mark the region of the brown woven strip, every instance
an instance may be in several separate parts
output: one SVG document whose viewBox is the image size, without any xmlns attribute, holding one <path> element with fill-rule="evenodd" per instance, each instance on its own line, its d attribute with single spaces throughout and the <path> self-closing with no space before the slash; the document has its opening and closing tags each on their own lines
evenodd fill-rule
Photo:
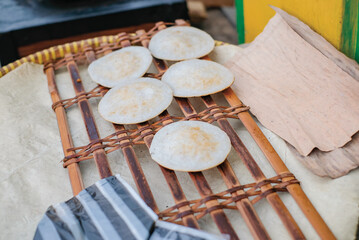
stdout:
<svg viewBox="0 0 359 240">
<path fill-rule="evenodd" d="M 208 120 L 207 122 L 211 123 L 219 119 L 226 118 L 234 118 L 238 119 L 237 114 L 241 112 L 247 111 L 251 108 L 242 104 L 237 106 L 231 107 L 219 106 L 215 106 L 208 108 L 201 112 L 185 118 L 187 120 L 195 119 L 196 118 L 200 118 L 204 120 Z M 56 102 L 52 106 L 53 111 L 58 107 L 63 106 L 61 107 L 67 108 L 77 103 L 83 99 L 89 99 L 95 97 L 101 97 L 102 93 L 106 93 L 109 89 L 102 86 L 98 86 L 88 92 L 82 93 L 75 97 L 66 99 Z M 53 63 L 50 62 L 45 64 L 44 68 L 45 70 L 50 67 L 53 67 Z M 218 117 L 214 117 L 214 115 L 222 112 L 223 116 Z M 212 110 L 217 109 L 214 111 Z"/>
<path fill-rule="evenodd" d="M 88 92 L 82 93 L 77 96 L 73 98 L 61 100 L 57 102 L 56 102 L 52 105 L 52 109 L 55 111 L 56 108 L 61 106 L 65 108 L 65 109 L 79 102 L 80 100 L 93 98 L 94 97 L 101 97 L 102 95 L 102 93 L 104 93 L 108 91 L 108 88 L 106 88 L 102 86 L 98 86 Z"/>
<path fill-rule="evenodd" d="M 153 135 L 163 127 L 163 122 L 164 122 L 170 119 L 174 121 L 188 121 L 194 119 L 211 123 L 223 118 L 238 118 L 237 115 L 228 115 L 233 112 L 244 111 L 248 111 L 249 108 L 243 105 L 231 107 L 216 106 L 217 111 L 213 111 L 214 108 L 210 108 L 203 111 L 198 114 L 194 114 L 186 117 L 180 117 L 168 116 L 150 125 L 134 130 L 121 130 L 120 132 L 116 132 L 104 138 L 92 142 L 87 145 L 69 149 L 66 151 L 78 151 L 74 154 L 63 158 L 64 168 L 70 164 L 69 159 L 72 163 L 91 159 L 95 150 L 101 149 L 105 149 L 106 153 L 109 153 L 120 148 L 123 148 L 130 145 L 138 144 L 142 144 L 143 140 L 146 136 Z M 67 108 L 77 103 L 82 99 L 88 99 L 94 97 L 99 97 L 102 93 L 108 89 L 99 86 L 88 92 L 84 93 L 74 98 L 67 99 L 54 103 L 52 107 L 54 110 L 58 107 L 62 107 Z M 116 136 L 125 133 L 128 135 L 125 137 L 117 138 Z M 219 112 L 223 114 L 219 117 L 214 117 L 214 115 Z M 119 143 L 124 140 L 129 140 L 125 143 Z M 99 143 L 103 144 L 99 146 L 93 146 Z M 257 184 L 263 185 L 266 184 L 265 182 Z M 145 131 L 150 130 L 152 131 Z"/>
<path fill-rule="evenodd" d="M 64 147 L 65 155 L 71 155 L 64 159 L 64 166 L 93 158 L 96 152 L 109 153 L 121 148 L 141 196 L 151 207 L 155 206 L 155 212 L 159 213 L 154 200 L 146 201 L 151 191 L 131 145 L 145 143 L 149 146 L 154 134 L 165 125 L 170 122 L 190 120 L 194 119 L 212 123 L 216 121 L 231 138 L 232 145 L 247 165 L 251 174 L 255 176 L 256 182 L 243 185 L 239 182 L 227 161 L 218 168 L 228 188 L 226 191 L 214 194 L 202 173 L 189 173 L 202 199 L 188 201 L 179 183 L 174 171 L 161 168 L 176 204 L 160 213 L 160 218 L 170 222 L 198 228 L 197 220 L 209 214 L 212 218 L 221 232 L 230 234 L 233 239 L 237 239 L 237 236 L 222 209 L 235 209 L 240 211 L 254 238 L 259 239 L 268 239 L 269 237 L 256 212 L 252 205 L 264 198 L 268 200 L 277 212 L 283 223 L 293 238 L 298 239 L 304 237 L 299 228 L 276 193 L 287 191 L 287 188 L 313 225 L 322 232 L 326 231 L 325 224 L 316 214 L 315 210 L 301 190 L 298 182 L 285 166 L 281 160 L 276 157 L 275 153 L 258 128 L 248 114 L 238 114 L 249 110 L 249 108 L 241 104 L 230 88 L 223 92 L 231 107 L 214 106 L 210 97 L 203 97 L 207 110 L 197 113 L 186 98 L 177 102 L 186 117 L 171 116 L 166 111 L 159 116 L 159 120 L 154 123 L 137 124 L 138 131 L 126 129 L 127 126 L 115 125 L 116 132 L 102 139 L 96 138 L 87 145 L 78 147 Z M 45 66 L 45 70 L 51 66 L 55 70 L 68 65 L 67 60 L 71 60 L 71 66 L 89 63 L 111 51 L 132 45 L 141 45 L 148 47 L 149 40 L 158 30 L 166 28 L 166 23 L 159 22 L 149 31 L 139 30 L 131 34 L 121 33 L 115 36 L 93 38 L 51 48 L 24 58 L 24 62 L 29 61 L 45 62 L 54 61 Z M 286 174 L 267 179 L 256 165 L 239 139 L 235 138 L 236 132 L 232 130 L 226 118 L 232 118 L 239 119 L 238 115 L 267 157 L 278 174 L 286 171 Z M 57 94 L 53 100 L 53 106 L 63 128 L 64 139 L 66 143 L 66 135 L 72 135 L 64 122 L 61 122 L 66 114 L 65 109 L 78 102 L 88 102 L 87 100 L 105 93 L 94 89 L 87 93 L 83 91 L 77 93 L 78 97 L 57 101 L 61 99 Z M 167 68 L 166 63 L 155 59 L 154 63 L 160 74 L 147 74 L 146 76 L 160 79 Z M 70 177 L 74 180 L 71 185 L 77 189 L 79 176 L 78 163 L 69 167 Z M 1 69 L 0 70 L 8 72 L 20 65 L 22 61 L 20 60 Z M 175 21 L 179 25 L 186 25 L 183 21 Z M 76 85 L 77 73 L 72 80 Z M 71 59 L 63 58 L 72 54 Z M 67 70 L 74 72 L 70 65 Z M 102 170 L 101 166 L 97 169 Z"/>
<path fill-rule="evenodd" d="M 189 201 L 185 201 L 177 204 L 164 210 L 158 214 L 159 218 L 170 222 L 174 222 L 190 214 L 194 214 L 198 220 L 211 212 L 220 209 L 237 209 L 234 204 L 236 202 L 249 197 L 256 197 L 250 201 L 254 204 L 264 198 L 271 193 L 276 192 L 286 192 L 288 185 L 300 183 L 299 182 L 292 173 L 285 173 L 280 175 L 270 178 L 264 180 L 259 183 L 251 183 L 234 187 L 226 190 L 219 193 L 210 195 L 203 198 Z M 204 207 L 206 202 L 210 201 L 215 199 L 219 200 L 218 205 L 208 208 Z M 261 193 L 260 187 L 264 184 L 270 184 L 274 187 L 268 190 Z M 179 213 L 178 209 L 184 206 L 190 206 L 190 210 Z M 245 192 L 236 196 L 232 196 L 231 193 L 239 191 L 240 190 L 244 190 Z M 283 178 L 287 178 L 290 177 L 294 179 L 284 182 L 282 180 Z"/>
<path fill-rule="evenodd" d="M 175 217 L 176 219 L 180 219 L 188 215 L 193 215 L 194 214 L 193 210 L 186 210 L 188 211 L 184 211 L 180 213 L 178 213 Z"/>
</svg>

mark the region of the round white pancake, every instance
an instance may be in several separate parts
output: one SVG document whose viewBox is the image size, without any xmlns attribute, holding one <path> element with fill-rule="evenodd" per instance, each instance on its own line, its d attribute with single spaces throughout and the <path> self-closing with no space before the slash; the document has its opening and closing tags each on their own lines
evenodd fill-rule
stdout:
<svg viewBox="0 0 359 240">
<path fill-rule="evenodd" d="M 98 59 L 93 62 L 89 65 L 88 70 L 90 76 L 92 80 L 103 86 L 111 88 L 115 86 L 122 81 L 143 76 L 149 68 L 152 62 L 152 58 L 151 54 L 148 49 L 143 47 L 137 46 L 129 46 L 113 52 Z"/>
<path fill-rule="evenodd" d="M 211 61 L 194 59 L 176 63 L 169 68 L 162 77 L 162 81 L 168 84 L 172 89 L 174 93 L 174 96 L 181 97 L 188 97 L 203 96 L 219 92 L 229 87 L 233 83 L 234 79 L 234 75 L 228 69 L 221 65 Z"/>
<path fill-rule="evenodd" d="M 120 83 L 115 87 L 109 90 L 101 100 L 98 109 L 102 117 L 108 121 L 119 124 L 133 124 L 143 122 L 152 119 L 164 111 L 171 103 L 173 98 L 172 91 L 168 85 L 154 78 L 138 78 L 136 79 L 131 79 Z"/>
<path fill-rule="evenodd" d="M 231 145 L 230 140 L 226 133 L 219 128 L 208 123 L 199 121 L 180 121 L 166 126 L 157 132 L 154 137 L 150 148 L 150 152 L 152 159 L 162 166 L 169 169 L 180 171 L 194 172 L 201 171 L 217 166 L 225 160 L 231 149 Z"/>
<path fill-rule="evenodd" d="M 185 26 L 175 26 L 160 31 L 151 38 L 149 45 L 149 49 L 153 55 L 157 58 L 161 59 L 174 61 L 185 60 L 189 59 L 198 58 L 206 55 L 212 51 L 215 45 L 213 38 L 205 32 L 199 29 L 193 27 Z"/>
</svg>

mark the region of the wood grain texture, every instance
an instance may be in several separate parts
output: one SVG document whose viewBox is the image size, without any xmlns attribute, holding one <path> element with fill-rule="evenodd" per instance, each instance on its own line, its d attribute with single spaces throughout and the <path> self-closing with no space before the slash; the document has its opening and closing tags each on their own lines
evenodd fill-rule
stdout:
<svg viewBox="0 0 359 240">
<path fill-rule="evenodd" d="M 75 153 L 74 151 L 68 151 L 66 150 L 74 147 L 65 110 L 63 107 L 55 108 L 55 112 L 59 128 L 60 136 L 63 149 L 65 156 L 69 156 Z M 69 174 L 70 181 L 72 189 L 74 195 L 77 195 L 80 191 L 84 189 L 84 185 L 82 179 L 80 169 L 78 163 L 72 163 L 67 167 Z M 48 82 L 48 86 L 52 102 L 54 103 L 60 101 L 60 96 L 56 85 L 54 68 L 50 66 L 45 71 L 47 78 Z"/>
<path fill-rule="evenodd" d="M 214 194 L 209 183 L 202 173 L 189 173 L 191 179 L 205 204 L 205 211 L 200 214 L 196 215 L 186 198 L 175 172 L 164 168 L 160 167 L 168 186 L 175 201 L 178 205 L 175 210 L 176 214 L 180 216 L 184 225 L 199 229 L 197 219 L 202 217 L 208 212 L 219 229 L 223 233 L 227 233 L 234 239 L 239 239 L 235 231 L 229 220 L 222 209 L 224 206 L 211 194 Z M 158 210 L 150 189 L 137 158 L 133 148 L 127 145 L 121 148 L 140 194 L 147 204 L 158 213 Z M 262 144 L 262 150 L 277 172 L 290 173 L 286 167 L 272 148 L 253 120 L 247 112 L 237 114 L 251 134 L 259 145 Z M 237 200 L 236 205 L 227 206 L 231 209 L 238 209 L 242 215 L 252 234 L 255 239 L 270 239 L 250 200 L 246 196 Z M 267 193 L 263 195 L 277 212 L 286 227 L 294 239 L 300 239 L 304 238 L 298 227 L 286 208 L 272 188 L 270 184 L 261 184 L 261 191 Z M 258 183 L 262 180 L 266 180 L 265 176 L 234 131 L 227 120 L 219 119 L 218 123 L 230 136 L 233 144 L 238 153 L 245 162 L 245 164 Z M 301 189 L 298 184 L 292 184 L 287 187 L 304 212 L 305 211 L 308 218 L 316 229 L 320 232 L 320 236 L 331 237 L 330 233 L 328 233 L 325 224 L 317 213 Z M 78 106 L 83 112 L 83 116 L 88 131 L 89 139 L 99 138 L 95 122 L 91 122 L 92 115 L 84 100 L 78 101 Z M 241 185 L 240 184 L 229 163 L 226 160 L 222 165 L 218 166 L 218 170 L 228 188 Z M 66 59 L 67 68 L 71 75 L 76 93 L 84 91 L 75 61 L 68 55 Z M 154 131 L 158 126 L 150 126 L 148 122 L 137 125 L 145 144 L 150 147 L 153 137 Z M 196 116 L 196 112 L 187 99 L 177 98 L 176 100 L 185 116 Z M 231 106 L 236 106 L 242 103 L 240 101 L 229 88 L 224 93 Z M 158 77 L 168 68 L 164 61 L 155 59 L 154 63 L 160 73 L 155 76 Z M 169 112 L 165 111 L 158 117 L 164 121 L 159 121 L 158 124 L 168 125 L 174 121 L 169 118 Z M 137 36 L 141 35 L 140 41 L 143 46 L 148 46 L 148 37 L 141 30 L 136 32 Z M 88 61 L 90 62 L 96 59 L 95 52 L 88 49 L 82 49 L 86 54 Z M 211 97 L 202 97 L 203 100 L 207 107 L 215 105 Z M 130 46 L 130 41 L 123 38 L 119 44 L 123 47 Z M 241 196 L 246 193 L 242 189 L 232 193 L 232 197 Z M 125 129 L 124 126 L 114 124 L 115 130 L 120 131 Z M 291 181 L 294 177 L 284 177 L 283 181 Z M 242 119 L 247 113 L 250 118 L 246 122 Z M 130 132 L 122 133 L 117 137 L 125 137 Z M 187 24 L 183 21 L 175 21 L 179 25 Z M 107 53 L 105 44 L 101 53 Z M 94 154 L 95 160 L 102 157 Z M 159 29 L 165 28 L 164 23 Z M 63 105 L 55 109 L 62 109 Z M 134 34 L 130 37 L 136 37 Z"/>
<path fill-rule="evenodd" d="M 209 212 L 212 218 L 221 232 L 230 235 L 231 239 L 239 239 L 229 220 L 224 213 L 223 209 L 219 209 Z M 202 197 L 209 195 L 213 193 L 208 183 L 202 173 L 198 172 L 199 173 L 189 173 L 190 176 L 196 187 L 198 191 Z M 166 71 L 168 67 L 164 61 L 154 58 L 154 64 L 158 72 L 162 73 Z M 212 200 L 205 203 L 208 209 L 209 208 L 218 206 L 218 200 Z M 149 41 L 148 39 L 143 38 L 141 43 L 144 47 L 148 47 Z M 166 110 L 160 115 L 163 119 L 168 114 Z M 144 138 L 146 143 L 146 138 L 150 137 L 149 144 L 147 142 L 148 148 L 150 145 L 150 141 L 152 141 L 153 135 Z M 179 25 L 187 24 L 183 21 L 175 22 Z M 140 35 L 144 33 L 142 30 L 135 32 Z M 172 122 L 172 120 L 168 120 L 163 124 L 168 124 Z M 159 29 L 164 29 L 166 25 L 162 25 Z M 161 169 L 163 171 L 164 168 L 162 166 Z M 176 186 L 179 187 L 181 186 Z"/>
<path fill-rule="evenodd" d="M 121 149 L 131 173 L 136 185 L 138 191 L 141 197 L 145 202 L 156 214 L 159 210 L 151 190 L 148 183 L 146 179 L 142 168 L 139 162 L 135 152 L 132 145 L 121 148 Z M 91 47 L 87 46 L 86 49 L 86 56 L 88 63 L 90 63 L 96 60 L 95 53 Z M 125 130 L 125 126 L 117 124 L 113 124 L 113 126 L 116 131 L 120 131 Z M 127 133 L 122 133 L 117 135 L 118 139 L 119 138 L 127 136 Z M 108 54 L 112 52 L 111 50 L 105 48 L 104 54 Z M 121 144 L 129 143 L 129 140 L 124 140 L 120 141 L 120 145 Z M 104 96 L 104 92 L 102 95 Z"/>
<path fill-rule="evenodd" d="M 205 203 L 206 206 L 208 210 L 213 209 L 218 209 L 210 211 L 210 214 L 212 218 L 221 232 L 222 233 L 227 234 L 229 235 L 231 239 L 236 240 L 234 239 L 239 239 L 232 225 L 222 209 L 221 208 L 217 208 L 218 206 L 218 201 L 216 200 L 210 200 Z M 209 184 L 204 176 L 202 172 L 191 172 L 189 174 L 197 190 L 202 198 L 203 198 L 212 194 L 214 194 L 213 193 Z"/>
<path fill-rule="evenodd" d="M 168 185 L 171 190 L 172 195 L 176 203 L 179 203 L 187 200 L 181 186 L 180 185 L 176 175 L 174 171 L 163 167 L 159 165 L 166 179 Z M 200 229 L 197 221 L 193 214 L 183 217 L 182 219 L 185 225 Z M 153 62 L 158 72 L 158 73 L 162 73 L 166 71 L 167 67 L 164 61 L 154 58 Z M 139 35 L 143 35 L 141 42 L 142 46 L 148 48 L 149 40 L 144 38 L 144 30 L 138 30 L 136 33 Z M 144 138 L 146 144 L 149 149 L 154 135 L 150 135 Z M 178 209 L 179 212 L 191 211 L 190 206 L 183 206 Z M 166 110 L 159 116 L 161 120 L 169 115 Z M 172 119 L 167 121 L 163 122 L 163 125 L 166 125 L 172 123 Z M 161 29 L 166 27 L 163 25 L 158 28 Z"/>
<path fill-rule="evenodd" d="M 228 219 L 221 208 L 217 210 L 214 210 L 210 212 L 212 218 L 221 232 L 230 235 L 232 239 L 238 239 L 237 235 Z M 199 194 L 203 197 L 213 194 L 209 184 L 201 172 L 196 173 L 189 173 L 190 176 Z M 173 195 L 175 202 L 177 198 L 183 198 L 184 196 L 182 189 L 178 182 L 177 177 L 174 181 L 167 181 L 173 194 L 179 190 L 181 191 L 178 193 Z M 205 203 L 208 208 L 214 208 L 218 206 L 218 200 L 212 200 Z M 147 146 L 149 147 L 153 137 L 153 135 L 151 135 L 144 138 Z M 172 173 L 172 178 L 175 177 L 174 171 L 161 167 L 161 170 L 166 173 Z M 164 118 L 168 116 L 167 110 L 160 115 L 160 118 Z M 173 120 L 168 120 L 163 123 L 165 125 L 169 124 L 173 122 Z M 183 211 L 187 211 L 190 209 L 183 209 Z M 182 219 L 185 220 L 185 218 Z"/>
<path fill-rule="evenodd" d="M 233 147 L 237 152 L 239 156 L 242 160 L 252 175 L 254 179 L 258 182 L 262 181 L 265 177 L 261 170 L 234 130 L 226 119 L 220 119 L 217 121 L 221 129 L 225 131 L 230 138 Z M 267 195 L 267 199 L 272 206 L 275 210 L 289 231 L 293 238 L 297 239 L 304 238 L 304 237 L 295 221 L 281 200 L 276 193 L 272 193 Z M 205 96 L 201 98 L 206 106 L 207 107 L 217 106 L 211 97 L 212 96 Z M 264 192 L 270 190 L 272 187 L 264 186 L 260 189 Z M 228 169 L 224 168 L 223 170 L 228 173 L 228 171 L 232 171 L 229 165 Z M 223 114 L 219 113 L 213 116 L 218 117 Z M 210 59 L 207 57 L 208 61 Z"/>
<path fill-rule="evenodd" d="M 257 144 L 277 174 L 289 173 L 288 169 L 263 133 L 255 122 L 251 115 L 247 112 L 243 112 L 238 114 L 239 118 Z M 335 237 L 329 228 L 314 207 L 302 189 L 299 184 L 292 184 L 287 187 L 288 190 L 301 209 L 318 234 L 322 239 L 335 239 Z M 223 93 L 226 99 L 231 106 L 235 106 L 242 103 L 230 87 L 229 89 L 224 90 Z M 287 178 L 283 178 L 283 182 L 289 181 L 293 179 L 291 176 Z"/>
<path fill-rule="evenodd" d="M 182 188 L 174 171 L 159 166 L 161 170 L 170 189 L 172 195 L 176 204 L 178 203 L 187 202 L 187 200 Z M 199 230 L 199 225 L 196 218 L 193 214 L 188 214 L 182 218 L 183 224 L 186 226 L 194 228 Z M 142 131 L 141 130 L 141 134 L 145 134 L 148 135 L 144 137 L 144 141 L 149 150 L 154 134 L 148 134 L 152 129 L 147 129 Z M 190 212 L 191 210 L 188 204 L 179 208 L 178 211 L 179 213 Z M 123 47 L 127 47 L 131 45 L 129 40 L 124 40 L 119 43 Z M 149 127 L 149 124 L 147 123 L 136 124 L 138 129 Z M 148 40 L 145 39 L 145 35 L 144 34 L 141 42 L 143 46 L 148 46 Z M 140 35 L 146 32 L 143 30 L 138 30 L 136 33 Z M 159 66 L 160 69 L 166 66 L 164 64 L 161 66 Z M 163 123 L 166 124 L 166 122 Z"/>
<path fill-rule="evenodd" d="M 230 125 L 227 120 L 219 120 L 218 122 L 222 129 L 225 129 L 231 139 L 232 144 L 239 153 L 242 158 L 244 158 L 244 162 L 250 172 L 257 182 L 264 180 L 265 178 L 259 167 L 256 163 L 243 144 L 240 140 L 238 136 Z M 271 205 L 275 210 L 286 227 L 293 239 L 304 239 L 304 236 L 293 218 L 277 194 L 274 192 L 267 195 L 267 199 Z M 185 116 L 188 117 L 197 114 L 194 108 L 186 98 L 180 98 L 176 97 L 175 99 L 182 111 Z M 266 238 L 269 237 L 265 230 L 261 225 L 257 225 L 258 230 L 260 230 L 259 236 Z M 272 186 L 270 185 L 265 185 L 260 189 L 263 191 L 271 190 Z M 210 97 L 207 97 L 207 102 L 205 97 L 204 102 L 209 105 L 214 103 Z M 183 21 L 179 20 L 175 22 L 178 25 L 188 25 Z M 195 177 L 190 173 L 191 178 L 195 181 Z M 252 223 L 248 219 L 247 224 Z M 247 219 L 250 215 L 246 215 Z M 209 60 L 208 56 L 206 60 Z M 253 235 L 257 237 L 259 235 Z"/>
<path fill-rule="evenodd" d="M 224 119 L 220 119 L 217 121 L 221 129 L 225 131 L 231 140 L 232 145 L 242 159 L 244 163 L 253 177 L 257 182 L 263 181 L 266 178 L 263 173 L 238 136 L 230 125 L 228 121 Z M 305 238 L 294 219 L 291 215 L 286 207 L 277 194 L 274 192 L 267 195 L 266 198 L 270 204 L 277 213 L 293 239 L 303 239 Z M 196 112 L 193 107 L 187 99 L 183 98 L 175 98 L 185 116 L 187 117 L 197 113 Z M 204 97 L 204 101 L 206 105 L 214 105 L 213 101 L 210 96 Z M 269 184 L 261 187 L 261 190 L 264 192 L 272 189 L 272 186 Z M 261 235 L 265 234 L 263 231 Z"/>
<path fill-rule="evenodd" d="M 236 202 L 237 207 L 245 221 L 254 239 L 270 239 L 270 237 L 252 204 L 248 198 L 244 198 Z M 240 185 L 240 183 L 228 161 L 227 160 L 217 167 L 221 175 L 224 180 L 227 187 L 229 188 Z M 245 193 L 242 189 L 232 194 L 232 196 L 238 196 Z"/>
<path fill-rule="evenodd" d="M 92 112 L 91 108 L 87 99 L 83 99 L 78 102 L 78 105 L 81 111 L 82 116 L 85 124 L 88 136 L 90 141 L 95 141 L 101 138 L 100 137 L 98 131 Z M 66 54 L 65 59 L 66 57 L 67 63 L 67 68 L 70 74 L 73 85 L 76 95 L 78 95 L 85 92 L 79 73 L 77 66 L 71 54 Z M 93 152 L 96 165 L 98 169 L 101 178 L 105 178 L 113 175 L 112 174 L 108 161 L 106 154 L 104 149 L 99 149 Z M 101 145 L 99 142 L 96 146 Z"/>
<path fill-rule="evenodd" d="M 163 174 L 170 189 L 172 195 L 176 204 L 184 202 L 188 201 L 180 184 L 175 172 L 173 170 L 167 169 L 159 165 L 160 168 Z M 183 217 L 182 220 L 185 226 L 191 227 L 194 228 L 199 229 L 199 226 L 197 220 L 193 214 L 190 214 Z M 145 143 L 149 150 L 151 144 L 154 136 L 155 135 L 151 134 L 144 137 L 144 139 Z M 178 212 L 181 213 L 191 211 L 191 209 L 189 205 L 185 205 L 181 207 L 179 207 Z M 146 123 L 142 124 L 138 124 L 138 128 L 150 126 Z M 148 133 L 151 129 L 147 129 L 142 132 L 144 134 Z"/>
</svg>

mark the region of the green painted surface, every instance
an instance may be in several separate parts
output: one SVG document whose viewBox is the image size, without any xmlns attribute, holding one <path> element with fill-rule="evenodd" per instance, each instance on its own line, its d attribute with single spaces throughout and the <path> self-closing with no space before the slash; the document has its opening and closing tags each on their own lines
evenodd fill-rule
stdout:
<svg viewBox="0 0 359 240">
<path fill-rule="evenodd" d="M 358 5 L 359 0 L 343 0 L 343 21 L 342 25 L 341 44 L 341 51 L 351 58 L 355 58 L 358 63 L 359 61 L 359 47 L 358 26 L 359 18 L 358 14 L 359 10 L 359 3 Z"/>
<path fill-rule="evenodd" d="M 243 0 L 235 0 L 236 7 L 237 21 L 238 42 L 240 44 L 245 43 L 245 32 L 244 17 L 244 13 Z"/>
</svg>

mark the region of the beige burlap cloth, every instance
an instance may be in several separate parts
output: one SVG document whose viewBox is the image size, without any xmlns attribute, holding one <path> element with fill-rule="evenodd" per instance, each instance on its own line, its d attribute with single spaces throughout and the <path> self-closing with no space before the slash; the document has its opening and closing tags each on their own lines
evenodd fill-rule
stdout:
<svg viewBox="0 0 359 240">
<path fill-rule="evenodd" d="M 55 115 L 51 108 L 51 102 L 47 87 L 47 82 L 40 65 L 26 64 L 0 79 L 0 148 L 1 152 L 0 163 L 0 227 L 1 237 L 5 239 L 32 239 L 37 224 L 49 205 L 66 200 L 72 195 L 67 173 L 60 162 L 63 157 L 62 149 Z M 358 217 L 359 187 L 359 170 L 353 171 L 347 175 L 334 180 L 316 176 L 302 166 L 289 150 L 285 142 L 269 131 L 262 128 L 265 134 L 289 168 L 301 182 L 302 187 L 317 209 L 334 233 L 340 239 L 354 239 Z M 134 146 L 160 210 L 174 205 L 170 192 L 159 168 L 150 158 L 147 149 L 141 146 Z M 280 220 L 274 211 L 264 199 L 254 205 L 272 239 L 290 239 L 284 227 L 278 227 Z M 255 143 L 238 120 L 233 120 L 231 123 L 267 177 L 275 176 L 274 172 Z M 88 143 L 86 131 L 78 107 L 70 107 L 68 111 L 68 118 L 75 146 L 82 146 Z M 294 201 L 288 193 L 282 193 L 281 197 L 308 239 L 319 238 Z M 118 173 L 136 189 L 121 151 L 115 151 L 108 155 L 113 174 Z M 233 150 L 228 158 L 242 185 L 254 181 Z M 237 210 L 225 211 L 241 239 L 251 239 L 251 235 Z M 62 98 L 74 97 L 74 92 L 68 73 L 64 71 L 58 71 L 56 77 Z M 99 177 L 93 161 L 89 160 L 80 164 L 86 187 L 93 184 Z M 204 172 L 206 177 L 215 193 L 227 189 L 217 170 L 213 169 Z M 102 120 L 97 111 L 98 99 L 92 98 L 90 102 L 94 108 L 94 113 L 102 138 L 113 132 L 112 125 Z M 179 172 L 178 177 L 189 200 L 200 198 L 188 175 Z M 228 60 L 238 48 L 233 46 L 217 47 L 212 57 L 222 63 Z M 200 221 L 201 228 L 210 232 L 216 232 L 216 227 L 208 215 Z M 85 67 L 79 70 L 87 92 L 95 86 L 90 80 Z M 223 99 L 218 95 L 215 100 L 220 103 Z M 200 107 L 200 103 L 193 100 L 195 107 Z M 174 108 L 170 111 L 177 111 L 180 116 L 179 109 Z"/>
</svg>

